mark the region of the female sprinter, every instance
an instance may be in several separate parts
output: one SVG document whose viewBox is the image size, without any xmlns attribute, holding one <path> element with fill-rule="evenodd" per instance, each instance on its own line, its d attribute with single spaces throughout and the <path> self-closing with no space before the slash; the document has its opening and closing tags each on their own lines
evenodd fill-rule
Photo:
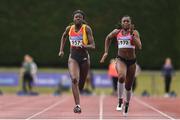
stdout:
<svg viewBox="0 0 180 120">
<path fill-rule="evenodd" d="M 68 66 L 70 75 L 72 82 L 72 90 L 75 102 L 74 113 L 81 113 L 80 100 L 79 94 L 82 89 L 83 89 L 84 85 L 90 66 L 90 58 L 87 50 L 90 49 L 95 49 L 95 45 L 93 36 L 91 28 L 86 24 L 84 24 L 85 22 L 85 16 L 84 12 L 80 10 L 76 10 L 73 14 L 73 24 L 69 26 L 67 26 L 61 38 L 61 41 L 59 55 L 61 58 L 64 54 L 64 51 L 63 51 L 65 44 L 67 36 L 69 36 L 70 46 L 70 53 L 68 62 Z"/>
<path fill-rule="evenodd" d="M 136 60 L 135 48 L 136 49 L 141 49 L 142 47 L 138 31 L 136 30 L 134 30 L 134 26 L 131 24 L 131 20 L 130 16 L 123 16 L 121 20 L 121 28 L 114 29 L 111 33 L 108 34 L 105 40 L 105 50 L 103 55 L 100 61 L 100 63 L 103 63 L 108 55 L 109 46 L 112 38 L 117 38 L 118 46 L 117 60 L 116 64 L 116 68 L 118 75 L 118 104 L 116 110 L 122 110 L 124 104 L 125 111 L 124 109 L 124 115 L 127 115 L 128 111 L 129 104 L 131 96 L 131 89 L 135 75 L 136 65 L 135 66 Z M 125 92 L 126 98 L 125 96 L 125 100 L 123 103 L 123 95 L 124 85 L 125 87 Z"/>
</svg>

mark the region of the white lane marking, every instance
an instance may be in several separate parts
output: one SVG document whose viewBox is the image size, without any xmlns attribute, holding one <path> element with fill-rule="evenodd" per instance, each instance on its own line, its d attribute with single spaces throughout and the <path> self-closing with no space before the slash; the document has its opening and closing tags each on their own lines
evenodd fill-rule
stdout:
<svg viewBox="0 0 180 120">
<path fill-rule="evenodd" d="M 100 111 L 99 112 L 99 119 L 102 120 L 103 118 L 103 101 L 105 96 L 103 95 L 105 94 L 101 94 L 100 96 L 99 103 L 100 104 L 99 107 Z"/>
<path fill-rule="evenodd" d="M 47 107 L 39 112 L 34 114 L 24 120 L 29 120 L 34 117 L 40 114 L 42 114 L 42 113 L 47 111 L 60 104 L 64 102 L 67 98 L 67 97 L 63 99 L 62 100 L 55 103 Z"/>
<path fill-rule="evenodd" d="M 154 107 L 146 103 L 139 99 L 134 97 L 134 100 L 143 105 L 157 112 L 165 117 L 169 118 L 170 120 L 174 120 L 176 119 L 168 115 L 163 112 L 162 112 Z"/>
</svg>

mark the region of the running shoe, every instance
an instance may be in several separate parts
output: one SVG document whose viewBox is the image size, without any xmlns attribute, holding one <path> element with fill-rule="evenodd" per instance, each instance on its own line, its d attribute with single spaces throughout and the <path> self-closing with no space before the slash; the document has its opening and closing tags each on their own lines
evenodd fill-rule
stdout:
<svg viewBox="0 0 180 120">
<path fill-rule="evenodd" d="M 81 113 L 81 109 L 79 105 L 76 105 L 74 108 L 74 113 Z"/>
<path fill-rule="evenodd" d="M 123 108 L 123 99 L 119 99 L 119 102 L 116 108 L 117 111 L 121 111 Z"/>
<path fill-rule="evenodd" d="M 124 110 L 123 115 L 123 116 L 127 116 L 128 114 L 129 102 L 125 102 Z"/>
</svg>

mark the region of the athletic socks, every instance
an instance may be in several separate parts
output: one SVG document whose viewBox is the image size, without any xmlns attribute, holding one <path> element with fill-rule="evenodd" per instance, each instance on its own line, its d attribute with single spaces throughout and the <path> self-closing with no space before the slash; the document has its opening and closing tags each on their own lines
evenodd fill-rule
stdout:
<svg viewBox="0 0 180 120">
<path fill-rule="evenodd" d="M 124 110 L 123 115 L 124 116 L 126 117 L 128 115 L 129 103 L 130 102 L 125 102 L 124 106 Z"/>
<path fill-rule="evenodd" d="M 80 105 L 78 104 L 75 106 L 80 107 Z"/>
<path fill-rule="evenodd" d="M 123 115 L 126 116 L 127 116 L 129 107 L 129 103 L 131 98 L 131 95 L 132 91 L 131 90 L 127 91 L 129 90 L 125 90 L 126 99 L 124 103 L 124 111 Z"/>
<path fill-rule="evenodd" d="M 118 104 L 116 108 L 117 111 L 121 111 L 123 108 L 123 99 L 121 98 L 119 99 L 118 100 Z"/>
<path fill-rule="evenodd" d="M 118 104 L 116 108 L 116 110 L 121 111 L 123 107 L 123 95 L 124 87 L 124 83 L 122 83 L 118 82 L 117 87 L 118 92 L 117 90 L 118 94 Z"/>
<path fill-rule="evenodd" d="M 124 98 L 123 97 L 124 85 L 126 84 L 118 82 L 117 89 L 118 87 L 118 99 Z"/>
<path fill-rule="evenodd" d="M 118 87 L 117 85 L 118 91 L 117 90 L 118 94 L 118 104 L 116 108 L 116 110 L 121 111 L 124 105 L 124 110 L 123 114 L 126 116 L 128 112 L 129 104 L 131 97 L 131 95 L 132 91 L 130 90 L 126 90 L 125 87 L 125 84 L 123 83 L 118 82 Z M 125 101 L 123 105 L 123 92 L 125 92 L 125 95 L 124 93 L 125 97 L 124 95 L 125 100 L 124 98 Z M 125 91 L 123 90 L 125 89 Z"/>
</svg>

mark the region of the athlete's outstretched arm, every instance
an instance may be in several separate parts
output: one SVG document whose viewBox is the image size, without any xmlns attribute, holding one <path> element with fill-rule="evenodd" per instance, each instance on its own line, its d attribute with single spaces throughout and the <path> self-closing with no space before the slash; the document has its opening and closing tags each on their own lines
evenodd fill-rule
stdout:
<svg viewBox="0 0 180 120">
<path fill-rule="evenodd" d="M 89 44 L 87 45 L 82 45 L 82 47 L 89 49 L 95 49 L 95 44 L 93 34 L 91 29 L 88 25 L 86 28 L 87 37 L 89 41 Z"/>
<path fill-rule="evenodd" d="M 140 39 L 139 34 L 137 30 L 135 30 L 134 29 L 133 34 L 134 43 L 137 49 L 141 50 L 142 48 L 141 40 Z"/>
<path fill-rule="evenodd" d="M 117 33 L 118 35 L 119 30 L 118 29 L 114 29 L 111 33 L 108 34 L 105 40 L 105 44 L 104 53 L 100 61 L 100 63 L 103 63 L 107 57 L 108 55 L 109 47 L 111 43 L 112 38 L 116 37 Z"/>
<path fill-rule="evenodd" d="M 70 31 L 70 26 L 66 27 L 66 29 L 62 35 L 60 45 L 59 56 L 62 57 L 63 57 L 64 53 L 64 46 L 68 35 L 69 29 Z"/>
</svg>

